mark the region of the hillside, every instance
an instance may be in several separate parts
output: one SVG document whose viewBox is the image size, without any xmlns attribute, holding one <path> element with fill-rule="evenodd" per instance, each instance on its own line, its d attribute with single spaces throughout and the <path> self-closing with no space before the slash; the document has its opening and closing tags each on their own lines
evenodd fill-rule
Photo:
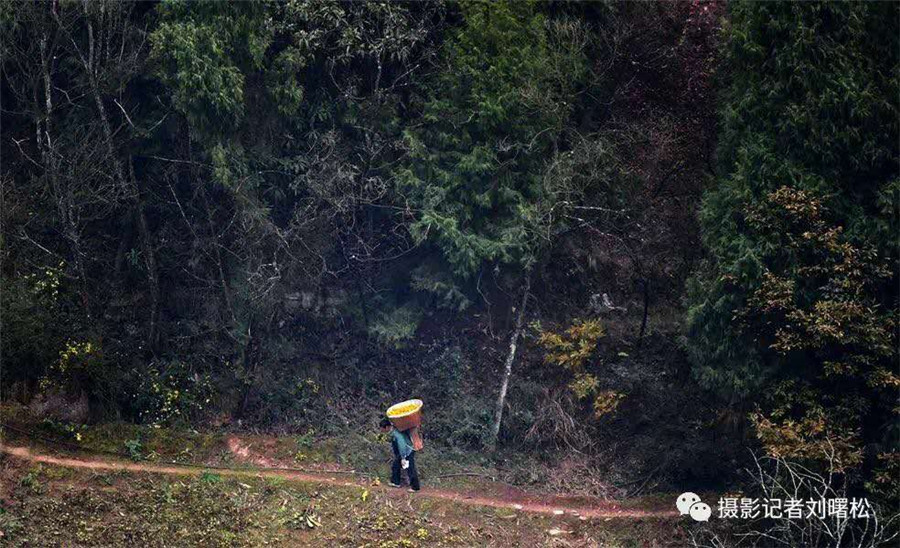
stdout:
<svg viewBox="0 0 900 548">
<path fill-rule="evenodd" d="M 0 3 L 0 437 L 3 447 L 0 537 L 16 545 L 452 545 L 880 547 L 900 539 L 900 4 L 887 2 L 461 0 L 389 1 L 40 0 Z M 417 398 L 409 417 L 386 417 L 390 405 Z M 420 482 L 413 495 L 383 485 Z"/>
</svg>

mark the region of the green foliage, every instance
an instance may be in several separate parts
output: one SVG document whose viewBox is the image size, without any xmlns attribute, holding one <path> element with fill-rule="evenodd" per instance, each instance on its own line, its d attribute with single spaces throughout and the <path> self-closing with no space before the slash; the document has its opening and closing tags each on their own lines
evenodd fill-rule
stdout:
<svg viewBox="0 0 900 548">
<path fill-rule="evenodd" d="M 487 400 L 466 395 L 461 395 L 453 401 L 449 401 L 437 412 L 435 417 L 429 418 L 428 435 L 447 443 L 449 447 L 462 448 L 482 448 L 487 440 L 490 433 L 490 425 L 493 418 L 493 408 Z"/>
<path fill-rule="evenodd" d="M 130 376 L 134 391 L 131 402 L 131 408 L 140 422 L 156 425 L 179 421 L 186 421 L 199 417 L 208 406 L 213 396 L 213 389 L 209 375 L 198 371 L 185 362 L 178 360 L 163 361 L 155 360 L 143 367 L 132 371 Z"/>
<path fill-rule="evenodd" d="M 84 425 L 75 424 L 66 422 L 62 422 L 48 418 L 42 421 L 39 425 L 40 430 L 53 437 L 64 440 L 69 443 L 78 443 L 83 440 L 83 436 L 82 432 Z"/>
<path fill-rule="evenodd" d="M 364 386 L 370 382 L 371 350 L 393 359 L 414 361 L 421 347 L 409 342 L 435 324 L 457 334 L 485 328 L 499 338 L 497 304 L 550 240 L 539 230 L 557 198 L 577 201 L 590 191 L 605 196 L 614 184 L 601 189 L 590 175 L 572 185 L 593 188 L 580 195 L 547 183 L 547 167 L 569 148 L 573 122 L 606 110 L 585 88 L 600 48 L 613 31 L 611 8 L 552 8 L 540 3 L 255 2 L 166 1 L 154 4 L 61 2 L 2 7 L 5 126 L 15 130 L 2 144 L 4 201 L 2 245 L 4 389 L 16 382 L 16 395 L 28 400 L 41 378 L 59 402 L 88 401 L 92 418 L 116 417 L 160 424 L 206 418 L 212 401 L 215 411 L 269 424 L 282 420 L 303 427 L 329 400 L 304 384 L 325 354 Z M 613 156 L 596 154 L 569 169 L 612 164 Z M 385 390 L 392 380 L 385 374 L 376 390 Z"/>
<path fill-rule="evenodd" d="M 468 383 L 469 376 L 473 370 L 473 362 L 459 345 L 438 346 L 435 352 L 414 365 L 414 371 L 420 381 L 410 387 L 410 392 L 422 396 L 427 403 L 427 437 L 454 448 L 482 448 L 493 416 L 492 400 L 480 397 L 481 383 Z M 384 401 L 382 407 L 396 402 Z"/>
<path fill-rule="evenodd" d="M 139 437 L 132 439 L 124 441 L 124 445 L 129 457 L 134 461 L 139 461 L 144 459 L 143 450 L 143 443 Z"/>
<path fill-rule="evenodd" d="M 298 449 L 308 449 L 313 446 L 313 442 L 315 441 L 316 431 L 314 428 L 309 428 L 305 433 L 296 437 L 296 443 Z"/>
<path fill-rule="evenodd" d="M 228 130 L 240 121 L 245 111 L 245 72 L 262 67 L 265 52 L 272 40 L 272 30 L 264 24 L 264 5 L 255 3 L 222 4 L 210 1 L 191 2 L 172 0 L 159 4 L 160 23 L 150 36 L 153 58 L 158 64 L 158 74 L 162 82 L 172 91 L 174 104 L 187 118 L 192 127 L 202 132 L 212 129 Z"/>
<path fill-rule="evenodd" d="M 377 317 L 369 324 L 369 333 L 375 337 L 380 343 L 397 348 L 401 347 L 412 338 L 422 319 L 423 312 L 416 302 L 412 301 L 395 308 L 389 308 L 379 309 Z"/>
<path fill-rule="evenodd" d="M 3 312 L 3 336 L 0 342 L 3 359 L 3 367 L 8 379 L 34 379 L 34 364 L 41 364 L 38 371 L 46 371 L 49 365 L 57 360 L 62 343 L 58 322 L 64 319 L 62 313 L 57 304 L 59 277 L 57 269 L 47 267 L 44 271 L 26 275 L 18 279 L 10 279 L 4 276 L 0 281 L 4 289 L 0 293 L 0 308 Z"/>
<path fill-rule="evenodd" d="M 456 275 L 465 279 L 476 273 L 485 262 L 527 266 L 535 260 L 529 233 L 538 221 L 536 206 L 541 194 L 540 173 L 565 118 L 565 111 L 537 108 L 540 102 L 555 94 L 545 74 L 551 61 L 543 17 L 531 2 L 467 2 L 460 5 L 464 23 L 449 39 L 441 53 L 448 68 L 440 73 L 430 85 L 420 125 L 404 132 L 411 158 L 398 173 L 402 191 L 420 213 L 409 229 L 417 241 L 429 241 L 438 247 Z"/>
<path fill-rule="evenodd" d="M 4 507 L 0 507 L 0 530 L 4 531 L 4 534 L 10 538 L 14 539 L 19 537 L 23 529 L 23 525 L 21 521 Z"/>
<path fill-rule="evenodd" d="M 432 296 L 437 307 L 461 312 L 470 306 L 471 302 L 449 274 L 443 270 L 427 265 L 421 265 L 412 272 L 410 285 L 413 290 Z"/>
<path fill-rule="evenodd" d="M 726 58 L 729 70 L 720 147 L 721 170 L 716 184 L 706 195 L 700 215 L 710 260 L 694 281 L 690 314 L 690 347 L 699 380 L 734 401 L 751 397 L 765 389 L 769 395 L 753 418 L 761 441 L 773 454 L 807 458 L 837 458 L 840 467 L 858 464 L 862 444 L 875 442 L 881 451 L 897 450 L 899 440 L 887 426 L 897 418 L 891 407 L 900 386 L 888 371 L 896 359 L 896 315 L 892 311 L 897 294 L 897 219 L 885 201 L 896 192 L 900 105 L 897 98 L 899 39 L 896 30 L 897 5 L 881 4 L 796 4 L 734 2 Z"/>
<path fill-rule="evenodd" d="M 199 479 L 200 482 L 210 485 L 220 484 L 223 480 L 220 474 L 207 471 L 204 471 L 201 475 Z"/>
<path fill-rule="evenodd" d="M 43 409 L 81 410 L 159 425 L 210 418 L 306 432 L 314 420 L 322 433 L 342 432 L 401 391 L 424 389 L 432 433 L 451 444 L 477 446 L 490 423 L 496 389 L 485 381 L 506 349 L 525 270 L 533 284 L 527 313 L 557 319 L 580 315 L 592 295 L 607 292 L 618 303 L 643 298 L 653 327 L 657 305 L 675 308 L 686 274 L 697 259 L 694 202 L 707 175 L 712 61 L 720 3 L 356 2 L 335 1 L 229 2 L 167 0 L 153 5 L 107 2 L 39 2 L 0 7 L 2 29 L 4 160 L 0 261 L 4 396 L 44 397 Z M 689 324 L 696 377 L 745 413 L 758 401 L 757 434 L 769 450 L 809 457 L 831 442 L 854 464 L 863 441 L 887 450 L 898 431 L 887 408 L 898 381 L 888 366 L 895 330 L 898 197 L 896 5 L 887 4 L 734 3 L 726 42 L 719 173 L 701 208 L 708 262 L 693 282 Z M 585 323 L 542 338 L 545 361 L 534 361 L 528 344 L 516 358 L 506 433 L 521 440 L 536 425 L 569 422 L 571 405 L 606 414 L 621 401 L 597 366 L 597 327 Z M 606 325 L 617 335 L 632 329 L 630 313 Z M 562 370 L 569 390 L 548 391 Z M 58 426 L 59 435 L 71 440 L 82 427 Z M 147 455 L 160 449 L 144 436 Z"/>
<path fill-rule="evenodd" d="M 690 319 L 697 371 L 704 383 L 737 395 L 747 395 L 773 374 L 772 364 L 758 356 L 759 344 L 751 344 L 734 329 L 733 314 L 742 307 L 749 293 L 760 284 L 766 269 L 784 269 L 778 244 L 748 227 L 746 213 L 764 203 L 769 193 L 784 186 L 828 197 L 825 204 L 833 213 L 834 224 L 842 226 L 848 240 L 876 248 L 884 261 L 896 258 L 895 246 L 875 227 L 893 223 L 884 208 L 877 207 L 897 178 L 898 107 L 895 92 L 897 80 L 897 38 L 889 23 L 896 8 L 885 4 L 734 4 L 727 59 L 731 81 L 727 89 L 720 156 L 723 171 L 715 188 L 707 194 L 701 214 L 705 241 L 714 261 L 696 281 Z M 793 44 L 789 47 L 772 48 L 770 44 Z"/>
<path fill-rule="evenodd" d="M 41 468 L 38 467 L 31 470 L 21 478 L 19 484 L 35 493 L 41 493 L 43 490 L 43 486 L 40 481 Z"/>
<path fill-rule="evenodd" d="M 127 378 L 118 366 L 118 356 L 111 356 L 106 353 L 98 340 L 88 339 L 83 340 L 69 339 L 64 345 L 37 384 L 38 393 L 43 397 L 53 401 L 63 402 L 74 411 L 77 404 L 71 402 L 84 400 L 89 407 L 80 411 L 101 415 L 114 409 L 123 409 L 127 402 L 122 390 L 128 383 Z"/>
</svg>

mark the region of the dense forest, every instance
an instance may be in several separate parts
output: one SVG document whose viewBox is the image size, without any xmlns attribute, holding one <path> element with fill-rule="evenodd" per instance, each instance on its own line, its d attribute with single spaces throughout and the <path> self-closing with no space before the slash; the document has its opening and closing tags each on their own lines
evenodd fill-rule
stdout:
<svg viewBox="0 0 900 548">
<path fill-rule="evenodd" d="M 413 396 L 425 400 L 427 442 L 481 455 L 502 465 L 529 458 L 548 466 L 556 489 L 602 496 L 658 491 L 753 489 L 741 471 L 761 464 L 756 489 L 797 465 L 845 496 L 865 496 L 889 517 L 900 501 L 900 247 L 900 5 L 895 3 L 462 1 L 458 2 L 136 2 L 46 0 L 0 3 L 2 78 L 0 213 L 0 387 L 3 403 L 59 425 L 123 422 L 158 427 L 340 436 L 373 429 L 388 405 Z M 821 530 L 767 530 L 790 546 L 876 545 L 891 534 L 891 521 L 826 537 Z M 741 531 L 716 531 L 708 546 Z M 762 461 L 781 466 L 764 478 Z"/>
</svg>

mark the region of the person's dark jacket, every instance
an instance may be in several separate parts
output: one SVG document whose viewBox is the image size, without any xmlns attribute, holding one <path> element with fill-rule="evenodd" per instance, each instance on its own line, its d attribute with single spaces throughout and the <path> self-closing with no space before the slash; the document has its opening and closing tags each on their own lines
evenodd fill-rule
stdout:
<svg viewBox="0 0 900 548">
<path fill-rule="evenodd" d="M 407 459 L 412 452 L 414 451 L 410 437 L 407 433 L 392 429 L 392 438 L 391 442 L 394 453 L 402 459 Z"/>
</svg>

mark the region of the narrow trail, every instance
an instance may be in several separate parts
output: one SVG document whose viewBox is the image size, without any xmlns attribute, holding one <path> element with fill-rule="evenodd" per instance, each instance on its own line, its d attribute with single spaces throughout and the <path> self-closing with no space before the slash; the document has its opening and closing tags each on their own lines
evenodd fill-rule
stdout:
<svg viewBox="0 0 900 548">
<path fill-rule="evenodd" d="M 422 497 L 475 506 L 501 508 L 547 515 L 568 516 L 589 519 L 614 519 L 676 518 L 680 515 L 674 510 L 648 510 L 632 508 L 621 508 L 614 502 L 596 500 L 589 504 L 575 503 L 551 496 L 540 497 L 523 493 L 500 497 L 490 497 L 449 490 L 424 487 L 420 492 L 412 494 L 400 489 L 381 486 L 374 486 L 369 483 L 336 478 L 325 472 L 318 474 L 280 470 L 252 469 L 243 470 L 231 469 L 215 469 L 216 473 L 223 476 L 240 477 L 275 478 L 344 487 L 354 487 L 383 492 L 395 497 Z M 197 476 L 203 473 L 203 467 L 146 464 L 94 458 L 81 459 L 57 457 L 36 453 L 28 448 L 0 444 L 0 452 L 28 461 L 80 469 L 122 471 L 187 476 Z"/>
</svg>

